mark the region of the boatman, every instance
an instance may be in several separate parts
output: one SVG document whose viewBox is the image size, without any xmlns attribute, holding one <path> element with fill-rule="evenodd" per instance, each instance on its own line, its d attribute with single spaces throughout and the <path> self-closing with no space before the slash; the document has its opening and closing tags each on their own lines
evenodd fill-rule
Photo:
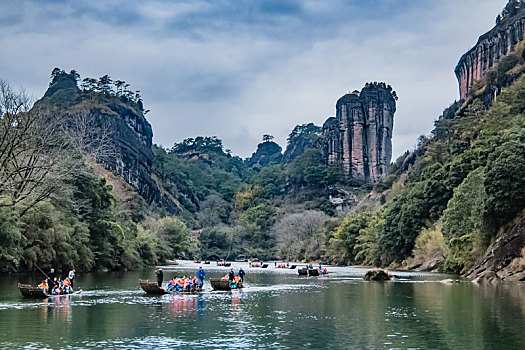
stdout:
<svg viewBox="0 0 525 350">
<path fill-rule="evenodd" d="M 75 275 L 75 270 L 74 268 L 69 272 L 68 277 L 68 278 L 70 282 L 71 288 L 73 288 L 73 283 Z"/>
<path fill-rule="evenodd" d="M 51 294 L 51 292 L 54 288 L 56 283 L 56 276 L 54 268 L 51 268 L 49 273 L 47 277 L 48 277 L 48 293 Z"/>
<path fill-rule="evenodd" d="M 241 280 L 241 283 L 243 283 L 244 275 L 245 277 L 245 271 L 241 268 L 243 267 L 241 267 L 238 274 Z"/>
<path fill-rule="evenodd" d="M 163 273 L 161 268 L 159 268 L 156 272 L 157 282 L 159 287 L 162 287 L 163 277 Z"/>
<path fill-rule="evenodd" d="M 235 276 L 233 268 L 232 268 L 228 275 L 229 281 L 229 282 L 230 288 L 232 284 Z"/>
<path fill-rule="evenodd" d="M 197 273 L 198 280 L 198 284 L 201 288 L 203 286 L 205 275 L 205 271 L 201 268 L 203 267 L 199 267 L 199 269 Z"/>
</svg>

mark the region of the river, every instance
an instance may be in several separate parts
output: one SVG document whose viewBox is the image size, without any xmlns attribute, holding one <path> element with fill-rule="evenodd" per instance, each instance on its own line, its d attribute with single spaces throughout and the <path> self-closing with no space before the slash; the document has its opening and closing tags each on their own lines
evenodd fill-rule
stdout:
<svg viewBox="0 0 525 350">
<path fill-rule="evenodd" d="M 153 268 L 138 271 L 79 274 L 75 282 L 76 287 L 84 289 L 80 295 L 43 300 L 23 299 L 16 286 L 17 282 L 37 283 L 40 276 L 4 276 L 0 281 L 0 348 L 55 349 L 67 348 L 82 349 L 144 348 L 171 349 L 176 347 L 192 349 L 208 348 L 311 349 L 525 349 L 525 284 L 517 283 L 494 286 L 479 286 L 465 280 L 460 283 L 448 284 L 439 282 L 452 276 L 425 273 L 395 272 L 401 278 L 391 283 L 364 282 L 362 278 L 367 269 L 346 267 L 329 267 L 329 276 L 313 277 L 298 276 L 297 270 L 248 268 L 246 263 L 233 263 L 235 271 L 241 266 L 247 271 L 246 289 L 229 292 L 213 292 L 208 282 L 200 295 L 180 295 L 146 296 L 138 287 L 138 278 L 155 279 Z M 163 267 L 165 278 L 175 275 L 194 274 L 199 264 L 182 261 L 180 265 Z M 205 264 L 206 278 L 223 276 L 230 269 L 216 266 Z"/>
</svg>

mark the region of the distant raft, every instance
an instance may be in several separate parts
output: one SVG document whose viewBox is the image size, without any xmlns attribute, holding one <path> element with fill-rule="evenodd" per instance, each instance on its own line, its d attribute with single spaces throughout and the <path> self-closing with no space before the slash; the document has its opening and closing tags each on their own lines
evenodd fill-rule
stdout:
<svg viewBox="0 0 525 350">
<path fill-rule="evenodd" d="M 163 295 L 164 294 L 181 294 L 181 293 L 185 294 L 198 293 L 201 291 L 201 287 L 197 286 L 196 286 L 192 289 L 188 289 L 181 292 L 175 290 L 171 291 L 167 291 L 163 288 L 159 287 L 157 282 L 155 282 L 147 280 L 139 280 L 139 284 L 142 290 L 149 294 Z"/>
<path fill-rule="evenodd" d="M 23 296 L 25 297 L 38 298 L 45 298 L 56 297 L 67 296 L 77 294 L 79 294 L 83 291 L 81 290 L 72 293 L 64 294 L 47 294 L 43 289 L 31 285 L 18 283 L 18 288 Z"/>
<path fill-rule="evenodd" d="M 238 282 L 234 288 L 231 287 L 228 279 L 214 278 L 210 278 L 210 283 L 213 289 L 219 291 L 228 291 L 234 289 L 238 289 L 243 288 L 242 282 Z"/>
<path fill-rule="evenodd" d="M 321 269 L 311 268 L 302 268 L 298 269 L 298 274 L 304 276 L 316 276 L 328 274 L 328 272 L 325 268 Z"/>
</svg>

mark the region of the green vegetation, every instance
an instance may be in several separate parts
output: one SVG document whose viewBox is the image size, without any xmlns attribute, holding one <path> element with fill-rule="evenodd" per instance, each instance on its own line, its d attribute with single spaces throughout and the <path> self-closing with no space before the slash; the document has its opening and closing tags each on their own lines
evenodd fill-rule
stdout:
<svg viewBox="0 0 525 350">
<path fill-rule="evenodd" d="M 326 165 L 316 145 L 321 129 L 311 123 L 296 126 L 290 134 L 286 152 L 267 134 L 250 159 L 244 160 L 231 154 L 217 137 L 188 138 L 168 149 L 153 146 L 152 176 L 163 195 L 175 204 L 174 214 L 164 208 L 149 207 L 127 184 L 118 184 L 96 167 L 92 151 L 75 141 L 46 108 L 31 110 L 26 97 L 1 82 L 0 131 L 5 137 L 0 142 L 0 270 L 10 272 L 52 266 L 59 269 L 132 269 L 145 264 L 152 265 L 180 256 L 208 259 L 254 257 L 262 259 L 315 260 L 337 263 L 394 266 L 420 264 L 433 259 L 444 260 L 443 269 L 464 274 L 504 230 L 523 214 L 525 206 L 525 76 L 517 77 L 525 63 L 520 46 L 493 68 L 466 101 L 455 102 L 438 118 L 431 136 L 420 137 L 414 150 L 404 154 L 393 163 L 389 174 L 374 186 L 375 206 L 360 206 L 346 217 L 338 216 L 333 199 L 344 193 L 360 198 L 369 193 L 373 186 L 349 187 L 339 166 Z M 71 105 L 71 100 L 120 101 L 138 110 L 143 111 L 140 95 L 131 95 L 124 81 L 115 81 L 115 91 L 107 74 L 98 80 L 84 78 L 81 92 L 76 86 L 78 73 L 53 70 L 51 88 L 56 89 L 53 109 Z M 484 93 L 504 87 L 491 107 L 484 103 Z M 386 89 L 396 96 L 390 87 L 383 83 L 369 83 Z"/>
<path fill-rule="evenodd" d="M 459 273 L 465 273 L 484 252 L 505 226 L 521 215 L 525 207 L 525 197 L 523 193 L 525 174 L 525 129 L 524 116 L 525 76 L 522 76 L 500 94 L 494 104 L 488 110 L 478 98 L 472 101 L 458 113 L 450 113 L 450 108 L 458 112 L 457 103 L 446 110 L 436 123 L 431 139 L 422 139 L 414 152 L 417 156 L 405 155 L 397 161 L 392 174 L 397 173 L 406 159 L 413 158 L 405 177 L 388 176 L 375 186 L 377 191 L 388 191 L 399 182 L 403 183 L 401 192 L 385 203 L 381 212 L 353 214 L 344 219 L 339 227 L 331 233 L 331 249 L 334 261 L 349 263 L 374 263 L 380 265 L 400 264 L 407 259 L 423 260 L 441 254 L 446 257 L 444 270 Z M 357 253 L 365 240 L 370 245 L 368 250 Z M 362 237 L 366 232 L 368 239 Z"/>
<path fill-rule="evenodd" d="M 155 213 L 142 211 L 143 201 L 135 195 L 127 202 L 119 201 L 105 178 L 97 176 L 89 164 L 88 158 L 60 125 L 60 120 L 47 108 L 30 109 L 29 99 L 21 92 L 14 91 L 7 83 L 0 81 L 0 132 L 3 136 L 0 145 L 0 230 L 1 239 L 0 254 L 0 272 L 11 272 L 22 270 L 33 270 L 36 266 L 64 270 L 74 267 L 79 270 L 106 269 L 129 269 L 148 264 L 155 264 L 178 255 L 187 254 L 196 249 L 196 243 L 183 222 L 176 218 L 160 218 Z M 53 82 L 76 74 L 54 71 Z"/>
</svg>

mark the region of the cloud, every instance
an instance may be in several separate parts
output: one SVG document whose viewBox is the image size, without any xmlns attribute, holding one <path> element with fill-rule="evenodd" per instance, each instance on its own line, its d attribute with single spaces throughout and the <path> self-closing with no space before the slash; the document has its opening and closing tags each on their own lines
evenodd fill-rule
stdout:
<svg viewBox="0 0 525 350">
<path fill-rule="evenodd" d="M 105 74 L 125 80 L 142 93 L 154 132 L 154 142 L 166 146 L 195 135 L 215 135 L 223 139 L 225 147 L 244 157 L 251 155 L 263 134 L 273 134 L 284 149 L 287 135 L 295 125 L 310 122 L 321 124 L 333 113 L 336 100 L 346 92 L 360 88 L 368 81 L 385 81 L 395 88 L 399 96 L 393 139 L 395 157 L 415 144 L 420 134 L 428 134 L 440 112 L 459 96 L 453 69 L 459 57 L 475 43 L 478 36 L 491 28 L 495 17 L 505 4 L 506 0 L 466 0 L 461 2 L 421 0 L 397 1 L 391 0 L 373 1 L 343 0 L 325 1 L 245 0 L 131 1 L 127 0 L 87 1 L 50 1 L 22 0 L 0 3 L 0 45 L 4 49 L 0 58 L 0 78 L 22 86 L 38 98 L 45 92 L 51 70 L 56 66 L 67 70 L 75 69 L 85 76 L 99 77 Z"/>
</svg>

